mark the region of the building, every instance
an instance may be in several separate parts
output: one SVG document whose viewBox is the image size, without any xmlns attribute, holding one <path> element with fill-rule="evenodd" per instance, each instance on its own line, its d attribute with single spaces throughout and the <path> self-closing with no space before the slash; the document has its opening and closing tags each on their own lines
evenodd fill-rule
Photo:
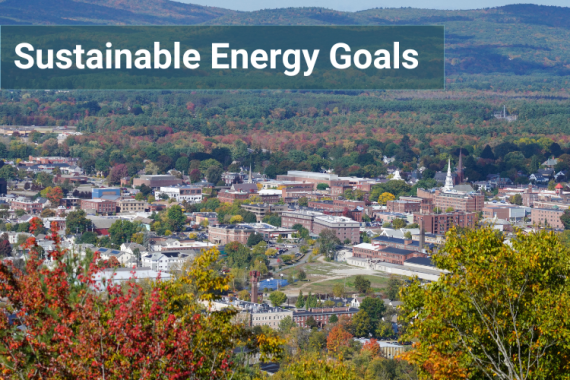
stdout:
<svg viewBox="0 0 570 380">
<path fill-rule="evenodd" d="M 248 239 L 251 234 L 255 232 L 254 228 L 246 224 L 240 224 L 238 225 L 220 225 L 216 226 L 210 225 L 208 227 L 208 235 L 209 241 L 216 244 L 223 245 L 236 241 L 242 244 L 246 244 Z"/>
<path fill-rule="evenodd" d="M 296 224 L 300 224 L 314 234 L 318 234 L 325 229 L 330 229 L 334 231 L 341 242 L 348 238 L 353 243 L 358 243 L 360 240 L 360 223 L 346 217 L 326 215 L 324 213 L 307 210 L 289 210 L 282 213 L 282 227 L 291 228 Z"/>
<path fill-rule="evenodd" d="M 474 227 L 476 225 L 478 217 L 477 213 L 473 212 L 466 212 L 457 211 L 453 212 L 437 214 L 435 213 L 425 214 L 414 213 L 414 223 L 422 224 L 426 233 L 444 234 L 453 227 L 470 228 Z"/>
<path fill-rule="evenodd" d="M 129 213 L 144 212 L 148 206 L 147 202 L 143 201 L 138 201 L 135 199 L 120 199 L 116 201 L 116 205 L 118 209 L 118 212 L 125 213 Z"/>
<path fill-rule="evenodd" d="M 119 188 L 93 188 L 92 191 L 92 199 L 101 199 L 99 198 L 115 199 L 121 196 L 121 189 Z"/>
<path fill-rule="evenodd" d="M 309 183 L 288 183 L 290 184 L 281 185 L 282 194 L 281 196 L 286 203 L 293 202 L 297 200 L 302 197 L 310 196 L 313 192 L 314 188 L 313 184 Z"/>
<path fill-rule="evenodd" d="M 53 182 L 57 184 L 62 184 L 66 182 L 66 181 L 73 184 L 84 184 L 88 182 L 88 178 L 89 177 L 78 174 L 72 174 L 66 175 L 58 174 L 53 178 Z"/>
<path fill-rule="evenodd" d="M 218 193 L 217 197 L 221 203 L 232 203 L 237 200 L 246 200 L 249 198 L 250 194 L 246 192 L 227 190 L 222 190 Z"/>
<path fill-rule="evenodd" d="M 404 200 L 395 200 L 387 202 L 387 211 L 394 213 L 412 213 L 421 211 L 421 202 L 410 201 Z"/>
<path fill-rule="evenodd" d="M 268 326 L 274 329 L 278 329 L 280 323 L 284 318 L 289 317 L 293 318 L 294 312 L 291 310 L 284 309 L 279 307 L 272 307 L 263 303 L 258 303 L 239 300 L 230 300 L 227 296 L 219 300 L 208 303 L 212 310 L 218 311 L 227 308 L 232 307 L 238 310 L 239 314 L 236 316 L 236 320 L 245 323 L 248 327 L 263 326 Z"/>
<path fill-rule="evenodd" d="M 353 247 L 353 253 L 352 257 L 355 258 L 378 259 L 380 261 L 395 264 L 404 265 L 404 262 L 412 258 L 423 257 L 427 255 L 414 249 L 412 240 L 404 240 L 404 246 L 412 246 L 412 249 L 397 248 L 390 246 L 377 245 L 364 243 L 359 244 Z"/>
<path fill-rule="evenodd" d="M 104 199 L 81 199 L 81 209 L 89 213 L 94 213 L 107 215 L 116 213 L 117 209 L 117 204 L 115 201 Z"/>
<path fill-rule="evenodd" d="M 194 256 L 188 253 L 176 252 L 150 252 L 141 257 L 142 264 L 144 267 L 148 267 L 155 271 L 159 271 L 170 272 L 171 270 L 178 269 L 186 260 L 190 259 Z"/>
<path fill-rule="evenodd" d="M 353 244 L 356 244 L 360 242 L 360 223 L 356 222 L 348 217 L 324 215 L 325 216 L 318 216 L 314 218 L 313 229 L 311 232 L 315 234 L 320 234 L 323 230 L 328 229 L 334 231 L 341 242 L 348 240 Z"/>
<path fill-rule="evenodd" d="M 330 307 L 328 308 L 310 308 L 307 310 L 298 310 L 293 313 L 293 319 L 295 323 L 301 327 L 308 327 L 306 323 L 312 317 L 315 321 L 318 327 L 323 327 L 329 323 L 330 318 L 334 315 L 338 318 L 342 316 L 346 316 L 351 319 L 360 309 L 349 307 Z"/>
<path fill-rule="evenodd" d="M 133 187 L 141 186 L 143 184 L 154 189 L 157 189 L 161 187 L 165 187 L 174 186 L 182 184 L 182 180 L 172 175 L 143 175 L 138 178 L 133 178 Z"/>
<path fill-rule="evenodd" d="M 255 214 L 257 221 L 260 222 L 268 214 L 272 213 L 280 215 L 286 210 L 289 209 L 287 205 L 272 204 L 260 203 L 254 204 L 242 204 L 240 207 L 246 210 Z"/>
<path fill-rule="evenodd" d="M 436 207 L 443 211 L 451 209 L 455 211 L 472 212 L 478 212 L 482 211 L 484 204 L 484 194 L 473 192 L 466 192 L 452 191 L 450 192 L 441 192 L 435 195 L 434 202 L 434 207 Z"/>
<path fill-rule="evenodd" d="M 17 198 L 11 202 L 11 206 L 12 210 L 16 210 L 20 209 L 25 211 L 28 213 L 40 213 L 43 209 L 44 203 L 37 199 L 33 201 L 26 198 L 19 197 L 21 198 Z"/>
<path fill-rule="evenodd" d="M 536 208 L 531 208 L 531 220 L 533 224 L 544 226 L 545 224 L 550 227 L 557 229 L 564 230 L 564 225 L 560 219 L 560 218 L 564 213 L 564 209 L 558 209 Z"/>
<path fill-rule="evenodd" d="M 188 185 L 184 186 L 174 186 L 162 187 L 157 191 L 155 192 L 155 196 L 157 199 L 164 195 L 168 196 L 170 199 L 174 199 L 178 202 L 185 201 L 189 203 L 198 203 L 202 202 L 202 187 L 194 185 Z"/>
<path fill-rule="evenodd" d="M 324 183 L 330 186 L 333 181 L 338 181 L 339 179 L 338 175 L 329 173 L 310 172 L 300 171 L 288 171 L 287 175 L 278 175 L 277 180 L 291 181 L 296 182 L 312 184 L 312 190 L 316 189 L 316 185 L 319 183 Z"/>
<path fill-rule="evenodd" d="M 217 217 L 217 213 L 215 212 L 195 212 L 191 214 L 196 224 L 200 224 L 204 221 L 208 221 L 208 225 L 215 225 L 219 224 Z"/>
<path fill-rule="evenodd" d="M 55 157 L 57 156 L 49 157 L 39 157 L 29 156 L 29 161 L 36 164 L 63 164 L 76 165 L 79 160 L 79 158 L 75 157 Z"/>
<path fill-rule="evenodd" d="M 509 221 L 523 221 L 526 215 L 526 208 L 512 205 L 504 205 L 500 204 L 488 203 L 483 208 L 482 212 L 483 214 L 483 218 L 490 218 L 501 219 Z"/>
</svg>

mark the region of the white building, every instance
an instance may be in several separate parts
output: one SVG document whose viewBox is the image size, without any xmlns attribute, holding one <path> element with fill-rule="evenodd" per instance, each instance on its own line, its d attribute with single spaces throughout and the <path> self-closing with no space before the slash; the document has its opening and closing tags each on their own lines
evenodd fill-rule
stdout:
<svg viewBox="0 0 570 380">
<path fill-rule="evenodd" d="M 164 272 L 168 272 L 174 269 L 179 267 L 185 261 L 193 257 L 193 256 L 186 253 L 176 252 L 153 252 L 142 256 L 142 263 L 143 267 L 148 267 L 155 271 Z"/>
<path fill-rule="evenodd" d="M 158 199 L 163 194 L 167 196 L 171 199 L 174 199 L 178 202 L 186 201 L 190 203 L 200 203 L 202 200 L 202 186 L 185 185 L 187 186 L 174 186 L 162 187 L 157 191 L 155 191 L 155 197 Z"/>
</svg>

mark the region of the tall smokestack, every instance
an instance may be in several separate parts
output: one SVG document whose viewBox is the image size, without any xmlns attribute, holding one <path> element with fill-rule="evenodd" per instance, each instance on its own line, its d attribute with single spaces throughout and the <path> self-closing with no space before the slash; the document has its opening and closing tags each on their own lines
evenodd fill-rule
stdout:
<svg viewBox="0 0 570 380">
<path fill-rule="evenodd" d="M 256 303 L 258 302 L 258 280 L 260 276 L 260 272 L 258 271 L 250 271 L 251 283 L 251 302 Z"/>
<path fill-rule="evenodd" d="M 425 238 L 424 221 L 422 216 L 420 219 L 420 232 L 419 243 L 419 247 L 420 251 L 423 251 L 424 246 L 425 242 Z"/>
</svg>

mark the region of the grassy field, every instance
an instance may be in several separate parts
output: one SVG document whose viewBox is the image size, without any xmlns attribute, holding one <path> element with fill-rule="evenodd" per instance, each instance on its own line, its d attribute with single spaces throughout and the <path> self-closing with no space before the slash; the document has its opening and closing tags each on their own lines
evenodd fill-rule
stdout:
<svg viewBox="0 0 570 380">
<path fill-rule="evenodd" d="M 344 263 L 330 262 L 326 262 L 322 259 L 312 263 L 308 263 L 283 271 L 284 277 L 292 274 L 296 279 L 300 269 L 304 270 L 307 275 L 306 281 L 299 281 L 282 289 L 285 293 L 291 296 L 297 295 L 300 289 L 305 295 L 310 291 L 313 293 L 332 293 L 333 287 L 337 284 L 344 284 L 347 296 L 358 292 L 354 287 L 354 282 L 357 275 L 361 275 L 371 282 L 371 286 L 376 293 L 382 292 L 387 286 L 389 275 L 379 272 L 373 272 L 350 266 Z"/>
</svg>

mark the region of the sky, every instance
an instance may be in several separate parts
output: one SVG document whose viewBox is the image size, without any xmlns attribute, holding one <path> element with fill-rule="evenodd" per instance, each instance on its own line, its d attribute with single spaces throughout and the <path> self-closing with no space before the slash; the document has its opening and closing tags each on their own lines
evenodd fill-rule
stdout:
<svg viewBox="0 0 570 380">
<path fill-rule="evenodd" d="M 296 0 L 187 0 L 177 0 L 182 2 L 223 8 L 242 11 L 251 11 L 263 9 L 312 6 L 321 7 L 343 11 L 359 11 L 379 7 L 407 7 L 437 9 L 466 9 L 496 7 L 511 4 L 524 3 L 524 1 L 494 0 L 480 0 L 476 1 L 458 0 L 399 0 L 396 2 L 392 0 Z M 570 6 L 570 0 L 538 0 L 531 3 L 541 5 Z"/>
</svg>

